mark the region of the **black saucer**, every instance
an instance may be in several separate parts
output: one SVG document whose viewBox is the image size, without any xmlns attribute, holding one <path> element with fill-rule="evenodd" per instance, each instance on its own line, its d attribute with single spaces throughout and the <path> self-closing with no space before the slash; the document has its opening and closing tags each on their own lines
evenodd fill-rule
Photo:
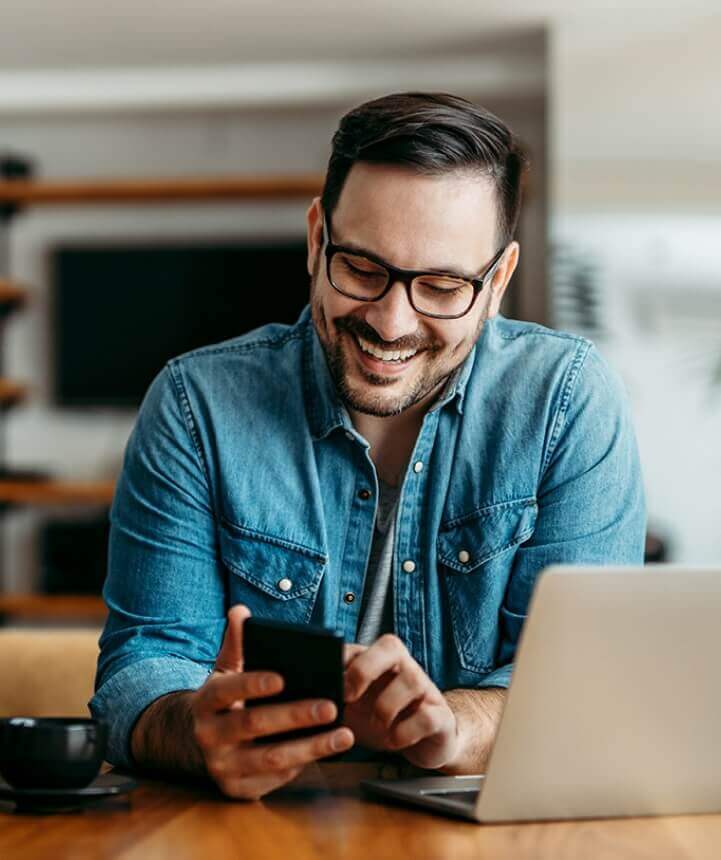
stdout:
<svg viewBox="0 0 721 860">
<path fill-rule="evenodd" d="M 130 791 L 137 786 L 137 782 L 131 778 L 113 773 L 100 775 L 87 787 L 72 789 L 27 789 L 13 788 L 0 778 L 0 800 L 10 800 L 15 803 L 18 812 L 57 812 L 77 809 L 105 798 L 120 795 Z"/>
</svg>

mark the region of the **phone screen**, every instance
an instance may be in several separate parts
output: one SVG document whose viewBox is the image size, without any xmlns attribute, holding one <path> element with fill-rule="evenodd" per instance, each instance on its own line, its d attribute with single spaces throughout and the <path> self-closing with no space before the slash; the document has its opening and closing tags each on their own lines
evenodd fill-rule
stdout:
<svg viewBox="0 0 721 860">
<path fill-rule="evenodd" d="M 285 684 L 281 693 L 266 698 L 246 700 L 247 706 L 314 698 L 322 698 L 334 701 L 337 708 L 337 719 L 331 724 L 294 730 L 262 739 L 267 742 L 302 737 L 331 729 L 341 724 L 343 713 L 343 637 L 328 629 L 310 626 L 290 624 L 251 617 L 244 622 L 243 631 L 244 667 L 247 672 L 260 670 L 277 672 L 284 678 Z"/>
</svg>

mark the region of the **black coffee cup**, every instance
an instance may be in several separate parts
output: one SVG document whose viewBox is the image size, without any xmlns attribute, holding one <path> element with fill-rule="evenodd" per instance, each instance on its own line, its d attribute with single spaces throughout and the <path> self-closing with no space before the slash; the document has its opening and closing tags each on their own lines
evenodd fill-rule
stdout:
<svg viewBox="0 0 721 860">
<path fill-rule="evenodd" d="M 107 725 L 92 719 L 53 717 L 24 717 L 18 716 L 0 719 L 0 773 L 12 787 L 20 789 L 73 789 L 85 787 L 97 776 L 104 758 L 107 746 Z"/>
</svg>

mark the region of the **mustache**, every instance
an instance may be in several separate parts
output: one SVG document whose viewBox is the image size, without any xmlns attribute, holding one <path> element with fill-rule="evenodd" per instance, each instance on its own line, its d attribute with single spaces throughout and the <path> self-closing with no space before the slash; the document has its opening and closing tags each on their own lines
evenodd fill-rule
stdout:
<svg viewBox="0 0 721 860">
<path fill-rule="evenodd" d="M 381 349 L 390 351 L 421 350 L 433 349 L 433 345 L 418 337 L 406 337 L 390 342 L 381 339 L 375 331 L 366 323 L 353 317 L 340 317 L 333 320 L 335 326 L 338 331 L 345 331 L 360 337 Z"/>
</svg>

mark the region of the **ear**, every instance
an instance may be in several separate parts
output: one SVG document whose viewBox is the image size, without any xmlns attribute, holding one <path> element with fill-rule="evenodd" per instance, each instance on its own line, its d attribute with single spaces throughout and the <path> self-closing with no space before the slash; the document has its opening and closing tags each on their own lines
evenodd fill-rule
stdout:
<svg viewBox="0 0 721 860">
<path fill-rule="evenodd" d="M 507 287 L 514 272 L 517 266 L 520 254 L 520 244 L 516 241 L 512 241 L 508 246 L 498 265 L 489 285 L 491 293 L 488 315 L 489 318 L 495 317 L 499 312 L 500 306 Z"/>
<path fill-rule="evenodd" d="M 314 197 L 306 213 L 307 229 L 307 262 L 308 274 L 312 276 L 316 259 L 321 252 L 323 227 L 323 209 L 320 201 L 320 197 Z"/>
</svg>

